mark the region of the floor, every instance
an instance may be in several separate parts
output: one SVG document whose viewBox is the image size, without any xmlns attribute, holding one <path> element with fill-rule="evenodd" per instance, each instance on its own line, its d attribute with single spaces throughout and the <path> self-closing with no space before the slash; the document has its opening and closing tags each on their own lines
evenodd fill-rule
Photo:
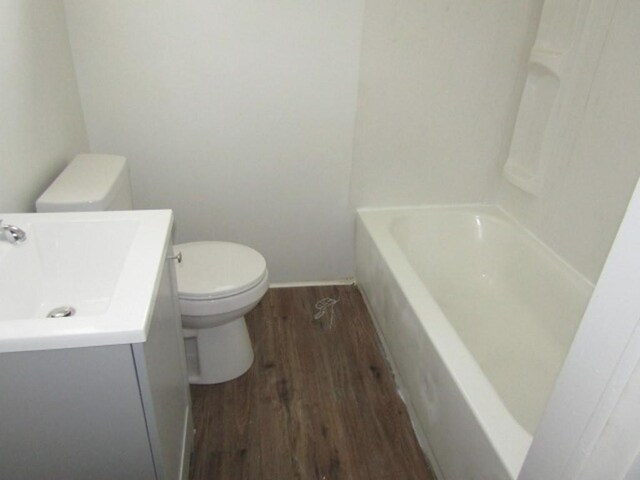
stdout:
<svg viewBox="0 0 640 480">
<path fill-rule="evenodd" d="M 219 385 L 191 387 L 196 435 L 190 480 L 214 479 L 219 480 L 243 479 L 260 480 L 314 479 L 323 480 L 347 479 L 434 480 L 433 476 L 415 437 L 404 405 L 397 394 L 393 378 L 379 347 L 374 327 L 358 290 L 353 286 L 271 289 L 255 310 L 246 317 L 255 350 L 255 361 L 250 370 L 239 379 Z M 334 305 L 326 300 L 324 310 L 314 308 L 323 297 L 338 300 Z"/>
</svg>

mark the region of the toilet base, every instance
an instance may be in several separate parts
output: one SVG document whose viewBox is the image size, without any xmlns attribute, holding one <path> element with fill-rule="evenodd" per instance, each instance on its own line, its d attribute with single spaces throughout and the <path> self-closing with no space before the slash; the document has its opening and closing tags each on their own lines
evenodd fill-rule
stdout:
<svg viewBox="0 0 640 480">
<path fill-rule="evenodd" d="M 253 363 L 254 355 L 244 316 L 219 326 L 209 328 L 184 330 L 189 374 L 189 383 L 194 384 L 215 384 L 225 382 L 237 378 L 246 372 Z"/>
</svg>

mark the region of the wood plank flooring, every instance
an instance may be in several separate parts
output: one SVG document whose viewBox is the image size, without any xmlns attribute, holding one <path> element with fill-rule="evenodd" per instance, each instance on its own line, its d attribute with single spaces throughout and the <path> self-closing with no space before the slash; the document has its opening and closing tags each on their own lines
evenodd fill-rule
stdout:
<svg viewBox="0 0 640 480">
<path fill-rule="evenodd" d="M 191 480 L 235 480 L 340 479 L 435 480 L 414 435 L 405 407 L 396 392 L 394 381 L 378 345 L 374 327 L 358 290 L 353 285 L 270 290 L 255 310 L 246 317 L 254 347 L 255 360 L 250 370 L 240 378 L 220 385 L 191 387 L 196 435 L 190 475 Z M 340 300 L 321 317 L 314 320 L 316 302 L 326 297 Z"/>
</svg>

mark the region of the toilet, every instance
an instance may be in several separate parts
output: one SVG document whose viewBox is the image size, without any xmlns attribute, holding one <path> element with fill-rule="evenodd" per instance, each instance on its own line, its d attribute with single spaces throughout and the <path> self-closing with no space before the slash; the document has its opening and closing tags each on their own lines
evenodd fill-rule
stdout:
<svg viewBox="0 0 640 480">
<path fill-rule="evenodd" d="M 224 382 L 239 377 L 249 369 L 253 362 L 254 355 L 244 316 L 256 306 L 268 289 L 268 271 L 264 257 L 255 250 L 240 244 L 216 241 L 200 241 L 173 245 L 177 259 L 176 276 L 190 384 L 212 384 Z M 82 154 L 77 156 L 36 201 L 36 212 L 128 210 L 133 208 L 130 182 L 126 159 L 120 156 L 92 154 Z"/>
<path fill-rule="evenodd" d="M 200 384 L 220 383 L 238 377 L 248 370 L 254 360 L 253 351 L 244 316 L 257 305 L 268 289 L 268 274 L 265 261 L 261 254 L 247 246 L 227 242 L 201 241 L 174 245 L 174 251 L 182 253 L 182 260 L 176 267 L 178 291 L 190 382 Z"/>
</svg>

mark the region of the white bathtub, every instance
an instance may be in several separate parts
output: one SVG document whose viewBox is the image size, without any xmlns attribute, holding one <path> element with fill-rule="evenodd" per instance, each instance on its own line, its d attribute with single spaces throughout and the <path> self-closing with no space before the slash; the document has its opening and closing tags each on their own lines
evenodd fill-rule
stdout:
<svg viewBox="0 0 640 480">
<path fill-rule="evenodd" d="M 593 289 L 592 285 L 496 206 L 456 206 L 358 211 L 355 277 L 371 311 L 393 367 L 402 393 L 411 413 L 416 432 L 439 475 L 447 480 L 470 479 L 515 479 L 519 472 L 550 393 Z"/>
</svg>

